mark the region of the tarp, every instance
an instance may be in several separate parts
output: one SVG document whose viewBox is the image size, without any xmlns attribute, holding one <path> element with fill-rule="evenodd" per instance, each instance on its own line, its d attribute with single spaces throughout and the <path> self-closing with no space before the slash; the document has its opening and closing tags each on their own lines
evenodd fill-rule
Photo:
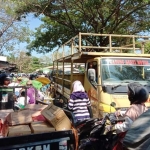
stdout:
<svg viewBox="0 0 150 150">
<path fill-rule="evenodd" d="M 138 117 L 134 122 L 131 127 L 128 131 L 123 141 L 123 146 L 124 144 L 126 148 L 127 147 L 128 150 L 150 150 L 150 110 L 147 111 Z"/>
</svg>

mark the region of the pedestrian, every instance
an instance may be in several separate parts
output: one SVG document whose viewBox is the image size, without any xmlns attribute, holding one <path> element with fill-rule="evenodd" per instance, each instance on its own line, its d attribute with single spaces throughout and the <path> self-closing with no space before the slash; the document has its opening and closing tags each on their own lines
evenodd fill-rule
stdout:
<svg viewBox="0 0 150 150">
<path fill-rule="evenodd" d="M 3 86 L 7 87 L 11 82 L 11 77 L 9 77 L 6 73 L 2 73 L 1 75 L 0 73 L 0 85 Z"/>
<path fill-rule="evenodd" d="M 74 116 L 75 114 L 75 118 L 77 121 L 81 121 L 87 119 L 91 118 L 90 117 L 90 114 L 88 110 L 88 106 L 91 106 L 91 104 L 87 94 L 85 91 L 85 90 L 81 82 L 77 80 L 78 81 L 74 81 L 72 85 L 72 92 L 70 96 L 70 99 L 68 105 L 69 110 L 73 111 Z"/>
<path fill-rule="evenodd" d="M 28 80 L 26 84 L 27 88 L 27 95 L 29 98 L 29 102 L 27 103 L 31 104 L 35 104 L 36 102 L 36 93 L 35 89 L 32 84 L 32 81 L 30 80 Z"/>
</svg>

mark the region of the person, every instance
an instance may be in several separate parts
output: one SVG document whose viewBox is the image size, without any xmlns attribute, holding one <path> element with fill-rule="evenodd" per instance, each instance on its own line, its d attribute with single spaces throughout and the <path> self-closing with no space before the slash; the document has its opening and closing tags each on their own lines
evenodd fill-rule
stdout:
<svg viewBox="0 0 150 150">
<path fill-rule="evenodd" d="M 90 81 L 96 81 L 96 72 L 94 68 L 93 67 L 92 63 L 90 63 L 88 71 L 88 77 Z"/>
<path fill-rule="evenodd" d="M 19 88 L 20 85 L 17 79 L 18 78 L 13 78 L 12 81 L 8 86 L 13 87 L 14 86 L 18 86 L 18 88 L 15 88 L 15 94 L 18 98 L 21 88 Z"/>
<path fill-rule="evenodd" d="M 128 111 L 122 111 L 118 110 L 115 114 L 117 115 L 115 116 L 120 116 L 124 117 L 124 122 L 120 124 L 120 123 L 113 125 L 115 126 L 110 125 L 106 126 L 106 131 L 115 130 L 118 135 L 118 137 L 120 137 L 119 141 L 116 142 L 118 143 L 114 146 L 113 150 L 121 150 L 123 149 L 122 144 L 123 138 L 124 138 L 126 133 L 131 126 L 134 121 L 143 113 L 147 111 L 148 109 L 145 105 L 144 103 L 148 100 L 149 94 L 148 90 L 142 85 L 136 82 L 128 84 L 128 97 L 131 106 L 126 110 Z"/>
<path fill-rule="evenodd" d="M 90 114 L 88 110 L 88 106 L 91 106 L 91 104 L 87 94 L 85 91 L 85 90 L 81 82 L 77 80 L 75 81 L 74 81 L 72 85 L 72 90 L 73 88 L 71 95 L 70 94 L 70 99 L 68 103 L 68 106 L 69 110 L 72 110 L 76 120 L 77 121 L 79 122 L 83 120 L 88 119 L 90 118 Z"/>
<path fill-rule="evenodd" d="M 1 73 L 3 74 L 0 74 L 0 81 L 1 91 L 0 93 L 1 97 L 0 101 L 3 103 L 0 103 L 0 109 L 13 109 L 14 103 L 14 102 L 16 99 L 16 97 L 13 92 L 13 89 L 8 87 L 8 86 L 11 82 L 11 78 L 5 73 Z"/>
<path fill-rule="evenodd" d="M 32 81 L 30 80 L 28 80 L 26 84 L 27 86 L 27 95 L 29 98 L 29 102 L 27 103 L 31 104 L 35 104 L 36 102 L 36 92 L 32 84 Z"/>
<path fill-rule="evenodd" d="M 11 77 L 10 77 L 5 73 L 1 74 L 0 75 L 0 85 L 2 86 L 6 86 L 7 87 L 11 82 Z"/>
<path fill-rule="evenodd" d="M 20 96 L 20 98 L 19 96 L 16 102 L 15 101 L 15 106 L 19 108 L 20 109 L 24 108 L 26 103 L 25 100 L 25 94 L 26 94 L 24 90 L 22 90 Z M 27 104 L 29 100 L 29 99 L 28 95 L 27 98 Z"/>
</svg>

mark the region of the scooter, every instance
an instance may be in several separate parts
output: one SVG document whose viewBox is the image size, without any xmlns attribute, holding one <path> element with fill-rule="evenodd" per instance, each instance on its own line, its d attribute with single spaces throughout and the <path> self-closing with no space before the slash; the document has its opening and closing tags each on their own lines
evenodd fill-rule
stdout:
<svg viewBox="0 0 150 150">
<path fill-rule="evenodd" d="M 117 134 L 113 131 L 106 132 L 105 127 L 108 124 L 114 124 L 118 122 L 123 121 L 123 119 L 122 118 L 118 119 L 114 114 L 107 114 L 103 119 L 99 120 L 96 123 L 95 121 L 95 125 L 93 129 L 92 129 L 88 138 L 81 139 L 80 142 L 79 146 L 79 150 L 90 150 L 88 149 L 93 150 L 112 150 L 112 149 L 116 143 L 118 139 L 118 138 Z"/>
</svg>

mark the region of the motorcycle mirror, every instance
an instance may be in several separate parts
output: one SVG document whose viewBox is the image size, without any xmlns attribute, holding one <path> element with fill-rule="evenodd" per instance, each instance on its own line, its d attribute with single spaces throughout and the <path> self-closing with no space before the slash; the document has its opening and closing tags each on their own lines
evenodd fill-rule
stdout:
<svg viewBox="0 0 150 150">
<path fill-rule="evenodd" d="M 113 101 L 110 105 L 110 106 L 115 107 L 116 107 L 116 103 L 114 102 Z"/>
</svg>

